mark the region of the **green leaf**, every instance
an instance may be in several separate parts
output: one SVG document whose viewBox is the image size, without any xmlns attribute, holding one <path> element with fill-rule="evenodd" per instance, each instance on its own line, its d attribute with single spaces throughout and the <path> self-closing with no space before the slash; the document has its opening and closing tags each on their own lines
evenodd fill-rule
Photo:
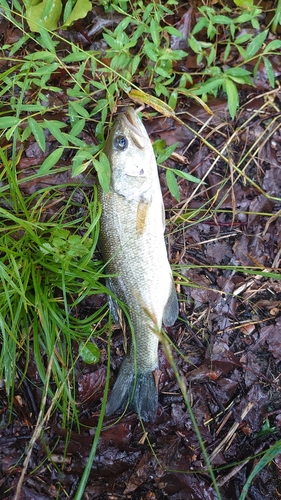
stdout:
<svg viewBox="0 0 281 500">
<path fill-rule="evenodd" d="M 236 44 L 241 45 L 247 42 L 252 38 L 252 34 L 245 34 L 238 36 L 235 41 Z"/>
<path fill-rule="evenodd" d="M 118 51 L 122 49 L 122 45 L 120 41 L 118 40 L 117 40 L 110 35 L 106 33 L 103 33 L 103 37 L 109 46 L 110 47 Z"/>
<path fill-rule="evenodd" d="M 272 88 L 276 87 L 275 86 L 275 76 L 273 68 L 271 62 L 265 57 L 263 57 L 263 60 L 265 65 L 266 73 L 268 77 L 269 82 Z"/>
<path fill-rule="evenodd" d="M 249 60 L 250 59 L 259 51 L 262 46 L 262 45 L 267 37 L 268 33 L 268 29 L 260 33 L 251 41 L 246 50 L 245 57 L 245 61 Z"/>
<path fill-rule="evenodd" d="M 184 36 L 179 30 L 172 26 L 165 26 L 165 31 L 171 35 L 174 36 L 181 38 L 184 38 Z"/>
<path fill-rule="evenodd" d="M 213 91 L 218 89 L 224 83 L 225 79 L 222 77 L 218 78 L 211 78 L 206 82 L 199 87 L 193 88 L 190 89 L 190 93 L 195 95 L 199 95 L 206 94 Z"/>
<path fill-rule="evenodd" d="M 31 117 L 29 118 L 28 119 L 28 123 L 30 128 L 37 143 L 43 152 L 45 152 L 46 148 L 46 142 L 44 132 L 42 128 L 38 122 Z"/>
<path fill-rule="evenodd" d="M 208 27 L 209 21 L 204 17 L 200 17 L 198 21 L 192 31 L 192 35 L 193 35 L 199 32 L 203 29 Z"/>
<path fill-rule="evenodd" d="M 155 73 L 165 78 L 169 78 L 170 76 L 170 74 L 164 69 L 160 67 L 157 67 L 156 65 L 155 69 Z"/>
<path fill-rule="evenodd" d="M 90 364 L 96 363 L 99 361 L 100 357 L 100 351 L 96 344 L 88 342 L 87 344 L 79 344 L 79 354 L 85 363 Z"/>
<path fill-rule="evenodd" d="M 159 141 L 155 141 L 153 148 L 157 157 L 157 163 L 160 164 L 167 160 L 175 150 L 178 146 L 178 142 L 175 143 L 165 148 L 166 142 L 161 140 Z"/>
<path fill-rule="evenodd" d="M 38 175 L 44 175 L 48 173 L 49 171 L 60 159 L 64 150 L 64 148 L 59 148 L 55 150 L 44 160 L 38 171 Z"/>
<path fill-rule="evenodd" d="M 237 77 L 241 77 L 248 76 L 252 73 L 251 72 L 243 68 L 235 67 L 237 68 L 233 67 L 235 68 L 230 68 L 225 71 L 225 75 L 226 74 L 230 76 Z"/>
<path fill-rule="evenodd" d="M 212 23 L 214 23 L 222 25 L 227 25 L 232 23 L 232 19 L 228 18 L 227 16 L 221 15 L 216 15 L 212 17 Z"/>
<path fill-rule="evenodd" d="M 48 129 L 51 133 L 55 139 L 56 139 L 64 146 L 68 146 L 68 141 L 64 134 L 61 132 L 60 128 L 64 127 L 66 125 L 62 123 L 54 120 L 44 120 L 44 127 Z"/>
<path fill-rule="evenodd" d="M 86 60 L 89 58 L 89 54 L 85 52 L 77 51 L 78 52 L 74 52 L 63 58 L 62 61 L 66 63 L 78 62 Z"/>
<path fill-rule="evenodd" d="M 71 26 L 75 21 L 84 18 L 87 14 L 92 8 L 92 3 L 88 0 L 77 0 L 71 13 L 63 25 L 63 28 Z"/>
<path fill-rule="evenodd" d="M 12 116 L 3 116 L 5 117 L 0 117 L 0 129 L 7 129 L 14 126 L 18 125 L 20 123 L 20 119 Z"/>
<path fill-rule="evenodd" d="M 250 9 L 253 5 L 253 1 L 255 0 L 234 0 L 235 5 L 242 8 L 246 9 Z"/>
<path fill-rule="evenodd" d="M 39 29 L 41 37 L 43 43 L 42 46 L 50 51 L 50 53 L 55 54 L 55 45 L 50 35 L 44 26 L 40 26 Z"/>
<path fill-rule="evenodd" d="M 56 59 L 56 55 L 55 53 L 51 53 L 48 51 L 36 51 L 38 52 L 33 52 L 30 54 L 26 54 L 24 57 L 25 60 L 27 60 L 38 61 L 36 60 L 44 61 L 48 64 L 51 64 Z"/>
<path fill-rule="evenodd" d="M 30 3 L 26 10 L 26 14 L 27 22 L 31 31 L 40 33 L 40 25 L 51 31 L 55 30 L 57 28 L 59 19 L 62 11 L 62 4 L 61 0 L 43 0 L 35 5 Z"/>
<path fill-rule="evenodd" d="M 157 48 L 152 43 L 145 40 L 144 46 L 143 49 L 145 53 L 151 61 L 156 62 L 157 62 L 159 56 L 158 53 Z"/>
<path fill-rule="evenodd" d="M 228 106 L 231 118 L 234 119 L 239 103 L 239 99 L 238 92 L 236 86 L 232 80 L 228 79 L 227 79 L 224 84 L 224 88 L 226 92 L 228 101 Z"/>
<path fill-rule="evenodd" d="M 275 39 L 268 43 L 264 50 L 264 53 L 268 53 L 269 52 L 274 51 L 281 48 L 281 40 Z"/>
<path fill-rule="evenodd" d="M 202 181 L 201 180 L 191 174 L 188 173 L 177 169 L 172 169 L 173 172 L 180 177 L 181 177 L 191 182 L 198 184 Z M 205 182 L 204 184 L 206 184 Z"/>
<path fill-rule="evenodd" d="M 91 164 L 92 160 L 92 155 L 89 151 L 85 150 L 80 150 L 75 156 L 73 160 L 72 167 L 72 177 L 74 177 L 85 171 L 87 167 Z"/>
<path fill-rule="evenodd" d="M 83 119 L 78 120 L 73 126 L 71 130 L 71 135 L 75 136 L 75 137 L 79 135 L 84 128 L 85 124 L 85 119 L 81 118 Z"/>
<path fill-rule="evenodd" d="M 68 104 L 74 109 L 78 116 L 82 116 L 84 118 L 89 118 L 89 114 L 87 110 L 80 104 L 76 101 L 73 101 Z"/>
<path fill-rule="evenodd" d="M 111 170 L 110 163 L 105 153 L 101 151 L 99 158 L 99 160 L 94 159 L 93 164 L 97 172 L 99 182 L 104 192 L 107 193 L 109 192 L 110 184 L 110 178 Z"/>
<path fill-rule="evenodd" d="M 173 171 L 173 170 L 168 169 L 166 172 L 166 177 L 167 185 L 173 197 L 179 202 L 180 200 L 180 193 L 176 177 Z"/>
<path fill-rule="evenodd" d="M 152 39 L 153 43 L 157 46 L 159 46 L 159 23 L 154 19 L 156 18 L 152 18 L 150 24 L 150 32 Z"/>
<path fill-rule="evenodd" d="M 139 66 L 141 58 L 139 54 L 136 54 L 133 59 L 131 63 L 131 72 L 133 76 L 134 74 L 137 70 Z"/>
<path fill-rule="evenodd" d="M 195 37 L 191 36 L 190 36 L 188 40 L 190 48 L 197 54 L 200 54 L 202 51 L 202 47 Z"/>
</svg>

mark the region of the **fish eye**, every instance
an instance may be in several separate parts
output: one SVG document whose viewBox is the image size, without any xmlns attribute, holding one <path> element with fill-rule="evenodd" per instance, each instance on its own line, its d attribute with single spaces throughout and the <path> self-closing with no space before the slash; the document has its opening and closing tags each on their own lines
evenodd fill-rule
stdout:
<svg viewBox="0 0 281 500">
<path fill-rule="evenodd" d="M 114 144 L 117 149 L 121 151 L 124 151 L 128 146 L 128 142 L 126 137 L 121 135 L 120 136 L 116 136 L 116 138 L 114 140 Z"/>
</svg>

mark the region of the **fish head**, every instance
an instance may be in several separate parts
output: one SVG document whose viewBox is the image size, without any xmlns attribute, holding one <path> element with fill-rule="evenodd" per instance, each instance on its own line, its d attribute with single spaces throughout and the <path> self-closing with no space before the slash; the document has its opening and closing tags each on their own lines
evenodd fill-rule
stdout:
<svg viewBox="0 0 281 500">
<path fill-rule="evenodd" d="M 142 200 L 149 201 L 153 195 L 155 183 L 159 183 L 158 177 L 157 166 L 152 146 L 146 130 L 141 120 L 133 108 L 128 108 L 124 114 L 119 114 L 108 136 L 104 150 L 110 162 L 111 168 L 111 188 L 118 194 L 129 200 Z"/>
</svg>

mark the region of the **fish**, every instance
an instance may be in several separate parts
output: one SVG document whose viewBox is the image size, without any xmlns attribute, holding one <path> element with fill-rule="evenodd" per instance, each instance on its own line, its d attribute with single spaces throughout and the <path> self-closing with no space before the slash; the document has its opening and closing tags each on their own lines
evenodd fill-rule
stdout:
<svg viewBox="0 0 281 500">
<path fill-rule="evenodd" d="M 109 306 L 115 323 L 119 323 L 120 301 L 127 307 L 132 333 L 128 353 L 124 358 L 106 406 L 106 415 L 114 415 L 129 408 L 135 411 L 142 420 L 149 422 L 155 421 L 158 408 L 158 393 L 154 375 L 158 367 L 158 346 L 162 323 L 166 326 L 172 326 L 178 317 L 178 301 L 170 264 L 168 260 L 164 236 L 165 226 L 165 215 L 157 165 L 151 142 L 142 122 L 134 108 L 128 107 L 125 112 L 119 114 L 111 129 L 105 144 L 104 151 L 109 161 L 111 173 L 110 187 L 107 193 L 99 187 L 98 191 L 101 208 L 99 243 L 103 259 L 106 264 L 107 286 L 109 293 Z"/>
</svg>

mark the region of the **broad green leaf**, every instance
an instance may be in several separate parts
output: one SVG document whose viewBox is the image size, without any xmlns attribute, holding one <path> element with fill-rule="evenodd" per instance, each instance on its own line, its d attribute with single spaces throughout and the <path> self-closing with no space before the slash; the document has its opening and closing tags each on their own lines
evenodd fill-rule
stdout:
<svg viewBox="0 0 281 500">
<path fill-rule="evenodd" d="M 110 176 L 111 172 L 110 163 L 105 153 L 101 151 L 99 158 L 99 160 L 93 159 L 93 163 L 94 167 L 96 170 L 98 177 L 99 182 L 104 192 L 107 193 L 109 192 L 110 182 Z"/>
<path fill-rule="evenodd" d="M 246 50 L 245 57 L 245 61 L 249 60 L 250 59 L 259 51 L 268 35 L 268 30 L 265 30 L 260 33 L 251 41 Z"/>
<path fill-rule="evenodd" d="M 44 161 L 40 167 L 38 171 L 38 175 L 44 175 L 48 173 L 49 171 L 60 159 L 64 150 L 64 148 L 58 148 L 52 152 Z"/>
<path fill-rule="evenodd" d="M 238 93 L 236 86 L 232 80 L 228 79 L 227 79 L 224 84 L 224 88 L 226 92 L 228 101 L 228 106 L 231 118 L 234 119 L 238 106 L 239 102 L 239 98 Z"/>
<path fill-rule="evenodd" d="M 91 9 L 92 7 L 92 3 L 88 0 L 77 0 L 71 13 L 63 25 L 63 28 L 70 26 L 77 20 L 84 18 Z"/>
<path fill-rule="evenodd" d="M 36 120 L 31 117 L 29 118 L 28 119 L 28 124 L 30 128 L 37 143 L 43 152 L 45 152 L 46 148 L 46 143 L 44 131 L 41 126 Z"/>
<path fill-rule="evenodd" d="M 168 169 L 166 172 L 166 177 L 167 185 L 173 197 L 179 202 L 180 200 L 180 193 L 176 177 L 173 171 L 173 170 Z"/>
<path fill-rule="evenodd" d="M 61 0 L 43 0 L 35 5 L 30 3 L 26 10 L 26 14 L 27 22 L 31 31 L 40 33 L 40 25 L 51 31 L 55 30 L 57 28 L 59 19 L 62 11 L 62 4 Z"/>
<path fill-rule="evenodd" d="M 7 129 L 13 126 L 15 126 L 19 124 L 20 123 L 20 119 L 12 116 L 3 116 L 5 117 L 0 117 L 0 129 Z"/>
<path fill-rule="evenodd" d="M 87 344 L 79 344 L 79 354 L 85 363 L 90 364 L 96 363 L 99 361 L 100 357 L 100 351 L 97 345 L 93 343 L 88 342 Z"/>
</svg>

